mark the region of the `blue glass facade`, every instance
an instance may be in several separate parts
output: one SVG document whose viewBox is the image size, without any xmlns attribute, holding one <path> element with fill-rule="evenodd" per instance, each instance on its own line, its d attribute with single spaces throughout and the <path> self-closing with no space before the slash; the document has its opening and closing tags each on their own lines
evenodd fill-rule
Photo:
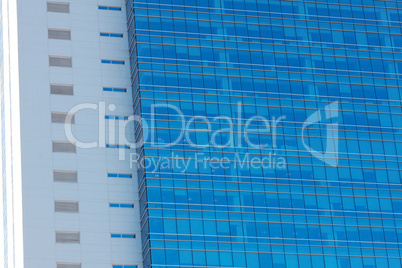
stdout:
<svg viewBox="0 0 402 268">
<path fill-rule="evenodd" d="M 142 120 L 136 124 L 135 135 L 141 146 L 137 149 L 144 267 L 365 267 L 401 267 L 402 223 L 402 111 L 401 107 L 402 39 L 401 31 L 402 1 L 346 0 L 299 1 L 275 0 L 158 0 L 138 1 L 128 0 L 127 8 L 133 88 L 134 113 Z"/>
</svg>

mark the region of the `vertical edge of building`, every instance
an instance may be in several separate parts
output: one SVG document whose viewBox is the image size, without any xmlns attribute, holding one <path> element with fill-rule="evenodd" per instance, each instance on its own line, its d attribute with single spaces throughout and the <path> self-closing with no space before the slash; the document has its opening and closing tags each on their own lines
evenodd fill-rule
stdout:
<svg viewBox="0 0 402 268">
<path fill-rule="evenodd" d="M 1 163 L 2 173 L 2 196 L 1 200 L 2 204 L 2 233 L 5 243 L 1 246 L 4 263 L 4 267 L 24 267 L 23 224 L 22 195 L 21 154 L 20 102 L 19 70 L 20 66 L 19 59 L 19 42 L 18 40 L 19 32 L 18 0 L 2 0 L 1 7 L 2 47 L 2 72 L 1 117 L 2 159 Z"/>
</svg>

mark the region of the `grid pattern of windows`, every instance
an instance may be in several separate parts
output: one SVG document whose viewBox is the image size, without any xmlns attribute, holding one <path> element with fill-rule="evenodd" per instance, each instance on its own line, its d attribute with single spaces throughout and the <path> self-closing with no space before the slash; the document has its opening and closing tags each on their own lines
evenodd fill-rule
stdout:
<svg viewBox="0 0 402 268">
<path fill-rule="evenodd" d="M 139 1 L 127 0 L 128 29 L 130 46 L 134 112 L 143 120 L 135 126 L 136 139 L 145 141 L 136 152 L 141 156 L 138 170 L 144 266 L 157 268 L 173 267 L 401 267 L 402 231 L 402 105 L 402 26 L 402 1 L 354 0 L 301 1 L 275 0 L 264 1 L 248 0 L 206 1 L 161 0 Z M 175 165 L 160 165 L 166 158 L 172 162 L 184 160 L 184 170 Z M 214 165 L 213 159 L 224 159 L 231 168 Z M 183 118 L 188 122 L 184 138 L 180 139 Z M 147 137 L 150 132 L 154 138 L 151 142 Z M 251 146 L 265 143 L 267 147 Z M 269 124 L 261 118 L 270 118 Z"/>
</svg>

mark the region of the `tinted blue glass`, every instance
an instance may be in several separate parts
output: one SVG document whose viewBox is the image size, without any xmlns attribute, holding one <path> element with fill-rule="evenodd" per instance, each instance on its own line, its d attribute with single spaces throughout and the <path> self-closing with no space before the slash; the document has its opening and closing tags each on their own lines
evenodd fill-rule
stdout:
<svg viewBox="0 0 402 268">
<path fill-rule="evenodd" d="M 109 33 L 100 33 L 100 36 L 111 37 L 116 37 L 120 38 L 123 37 L 123 34 Z"/>
<path fill-rule="evenodd" d="M 120 207 L 123 208 L 132 208 L 135 206 L 132 204 L 120 204 Z"/>
<path fill-rule="evenodd" d="M 123 236 L 120 234 L 111 234 L 111 237 L 114 238 L 120 238 Z"/>
<path fill-rule="evenodd" d="M 127 149 L 131 148 L 127 145 L 122 145 L 110 144 L 106 144 L 106 148 L 116 148 Z"/>
<path fill-rule="evenodd" d="M 129 118 L 125 116 L 105 116 L 105 119 L 109 119 L 120 120 L 126 120 Z"/>
<path fill-rule="evenodd" d="M 138 173 L 142 222 L 142 237 L 145 267 L 401 267 L 401 210 L 402 145 L 401 74 L 402 46 L 400 13 L 402 5 L 397 1 L 332 0 L 328 1 L 231 0 L 225 1 L 152 1 L 140 2 L 129 0 L 127 6 L 133 89 L 134 113 L 144 120 L 135 127 L 136 140 L 145 140 L 137 150 L 140 160 Z"/>
<path fill-rule="evenodd" d="M 98 6 L 98 9 L 101 10 L 106 10 L 117 11 L 121 11 L 121 8 L 119 7 L 101 6 Z"/>
<path fill-rule="evenodd" d="M 113 88 L 105 87 L 104 86 L 103 91 L 109 91 L 120 92 L 124 92 L 128 91 L 124 88 Z"/>
<path fill-rule="evenodd" d="M 114 203 L 110 203 L 109 206 L 115 208 L 132 208 L 135 206 L 132 204 L 122 204 Z"/>
<path fill-rule="evenodd" d="M 132 175 L 130 174 L 122 174 L 108 173 L 108 177 L 111 178 L 132 178 Z"/>
<path fill-rule="evenodd" d="M 115 37 L 122 38 L 123 36 L 123 34 L 115 34 L 111 33 L 110 36 L 111 37 Z"/>
<path fill-rule="evenodd" d="M 110 64 L 124 65 L 125 63 L 124 61 L 114 60 L 101 60 L 101 63 Z"/>
<path fill-rule="evenodd" d="M 124 238 L 135 238 L 135 235 L 127 234 L 122 234 L 121 237 Z"/>
<path fill-rule="evenodd" d="M 109 10 L 117 11 L 121 11 L 121 8 L 119 7 L 109 7 Z"/>
</svg>

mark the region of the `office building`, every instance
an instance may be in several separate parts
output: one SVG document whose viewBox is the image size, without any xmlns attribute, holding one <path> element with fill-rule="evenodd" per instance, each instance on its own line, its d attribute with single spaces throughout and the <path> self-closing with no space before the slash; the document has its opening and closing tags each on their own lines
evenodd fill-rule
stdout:
<svg viewBox="0 0 402 268">
<path fill-rule="evenodd" d="M 152 267 L 156 268 L 275 267 L 401 267 L 402 220 L 401 195 L 402 116 L 400 75 L 402 71 L 401 2 L 373 0 L 282 1 L 224 0 L 75 1 L 3 0 L 2 5 L 1 101 L 2 147 L 2 227 L 0 233 L 5 245 L 0 252 L 5 267 L 110 268 Z"/>
<path fill-rule="evenodd" d="M 401 1 L 332 0 L 328 1 L 187 1 L 127 1 L 134 100 L 134 113 L 144 119 L 135 131 L 137 139 L 143 138 L 144 146 L 138 150 L 141 162 L 139 175 L 144 267 L 400 267 L 401 223 L 401 91 Z M 182 165 L 175 163 L 185 159 Z"/>
<path fill-rule="evenodd" d="M 82 267 L 127 268 L 142 267 L 141 244 L 137 236 L 140 232 L 137 180 L 127 161 L 119 161 L 117 145 L 99 137 L 99 123 L 112 124 L 132 114 L 130 72 L 124 1 L 40 1 L 10 0 L 2 2 L 2 102 L 2 158 L 1 235 L 2 239 L 0 257 L 2 267 L 13 268 L 32 267 L 77 268 Z M 78 109 L 69 125 L 64 123 L 70 109 Z M 88 149 L 80 143 L 98 142 L 98 146 Z M 67 137 L 70 129 L 73 137 Z"/>
</svg>

